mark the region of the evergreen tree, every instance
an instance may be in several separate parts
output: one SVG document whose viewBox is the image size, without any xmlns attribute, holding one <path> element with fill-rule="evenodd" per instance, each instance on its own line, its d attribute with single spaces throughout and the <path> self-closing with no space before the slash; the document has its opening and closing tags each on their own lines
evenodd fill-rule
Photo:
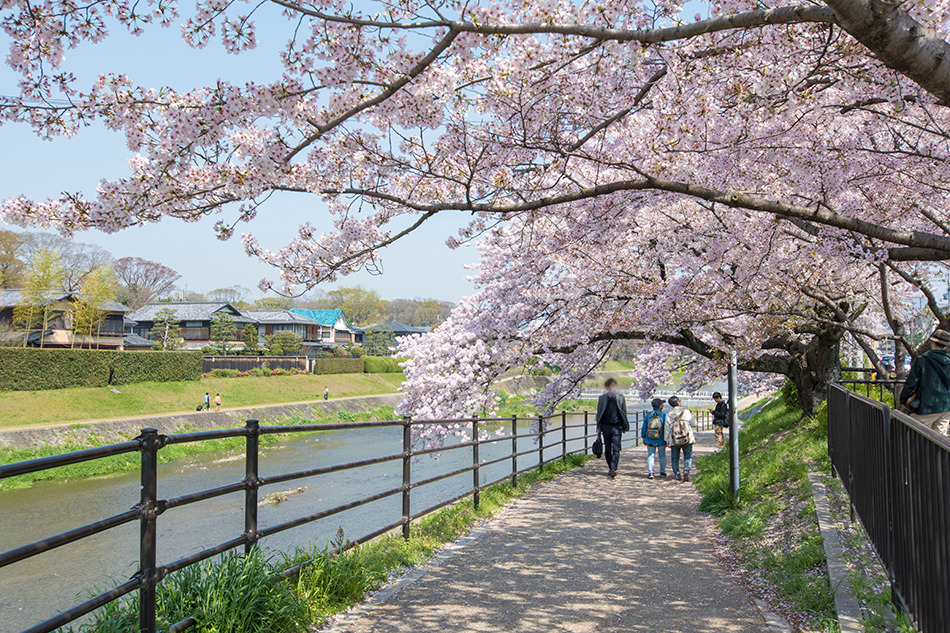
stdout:
<svg viewBox="0 0 950 633">
<path fill-rule="evenodd" d="M 216 313 L 211 321 L 211 340 L 219 344 L 223 355 L 227 354 L 229 348 L 228 343 L 235 339 L 237 329 L 232 318 L 229 314 L 221 313 Z"/>
<path fill-rule="evenodd" d="M 255 352 L 259 350 L 259 336 L 257 328 L 252 324 L 249 323 L 244 325 L 243 332 L 244 350 L 251 352 Z"/>
<path fill-rule="evenodd" d="M 180 335 L 180 322 L 174 309 L 170 308 L 164 308 L 156 312 L 152 328 L 150 331 L 150 337 L 160 345 L 163 350 L 174 350 L 179 348 L 181 340 Z"/>
</svg>

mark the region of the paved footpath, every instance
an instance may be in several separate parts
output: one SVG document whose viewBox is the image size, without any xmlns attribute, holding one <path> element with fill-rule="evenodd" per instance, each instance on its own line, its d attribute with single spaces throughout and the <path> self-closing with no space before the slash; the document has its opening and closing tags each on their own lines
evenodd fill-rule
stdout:
<svg viewBox="0 0 950 633">
<path fill-rule="evenodd" d="M 408 583 L 393 595 L 365 609 L 361 617 L 343 620 L 331 628 L 338 633 L 468 631 L 491 632 L 628 632 L 675 633 L 725 632 L 762 633 L 771 630 L 748 596 L 715 561 L 708 528 L 709 518 L 696 510 L 699 497 L 693 486 L 669 478 L 645 479 L 646 452 L 643 446 L 622 451 L 619 477 L 610 480 L 604 460 L 593 461 L 533 490 L 481 529 L 477 538 L 463 540 L 452 555 L 430 565 L 415 582 Z M 695 455 L 707 453 L 716 446 L 712 432 L 698 433 Z"/>
</svg>

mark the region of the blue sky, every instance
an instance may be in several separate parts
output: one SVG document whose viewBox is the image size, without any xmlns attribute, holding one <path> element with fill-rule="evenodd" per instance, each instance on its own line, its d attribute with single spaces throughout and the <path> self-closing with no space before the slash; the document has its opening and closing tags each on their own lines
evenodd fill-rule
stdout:
<svg viewBox="0 0 950 633">
<path fill-rule="evenodd" d="M 288 34 L 281 19 L 271 28 L 258 31 L 259 49 L 240 56 L 226 54 L 215 39 L 202 50 L 191 49 L 180 37 L 178 27 L 148 29 L 141 38 L 113 29 L 113 35 L 100 45 L 85 45 L 67 53 L 66 68 L 77 76 L 80 90 L 88 88 L 100 72 L 126 73 L 138 86 L 170 86 L 181 91 L 223 79 L 237 83 L 273 81 L 281 73 L 276 52 L 285 44 Z M 25 126 L 0 125 L 0 200 L 21 195 L 36 199 L 57 197 L 63 190 L 93 196 L 98 181 L 127 175 L 126 161 L 130 156 L 122 136 L 97 125 L 85 129 L 70 139 L 41 140 Z M 262 294 L 256 287 L 260 278 L 277 278 L 274 269 L 246 256 L 238 238 L 223 243 L 215 238 L 212 227 L 218 216 L 211 216 L 193 224 L 174 219 L 109 235 L 94 231 L 77 234 L 75 240 L 97 244 L 109 250 L 115 257 L 136 256 L 158 261 L 182 273 L 181 287 L 200 292 L 238 284 L 252 289 L 254 299 Z M 473 290 L 463 266 L 476 260 L 478 253 L 469 247 L 453 251 L 445 246 L 445 239 L 456 232 L 466 219 L 461 216 L 436 217 L 417 233 L 383 251 L 384 276 L 357 273 L 323 289 L 358 283 L 377 290 L 385 298 L 427 297 L 456 301 Z M 296 226 L 305 221 L 332 229 L 324 205 L 315 197 L 296 194 L 275 195 L 250 225 L 239 226 L 237 233 L 250 231 L 269 249 L 277 249 L 295 234 Z M 7 65 L 0 66 L 0 95 L 16 95 L 18 77 Z M 0 35 L 0 49 L 6 57 L 9 41 Z"/>
</svg>

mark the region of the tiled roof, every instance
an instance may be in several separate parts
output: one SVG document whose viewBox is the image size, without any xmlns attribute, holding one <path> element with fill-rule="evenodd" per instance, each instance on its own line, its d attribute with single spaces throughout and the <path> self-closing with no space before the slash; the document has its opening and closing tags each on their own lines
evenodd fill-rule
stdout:
<svg viewBox="0 0 950 633">
<path fill-rule="evenodd" d="M 210 321 L 215 313 L 223 310 L 225 314 L 230 314 L 235 323 L 253 322 L 255 320 L 245 316 L 227 302 L 204 302 L 190 301 L 188 302 L 163 302 L 149 303 L 128 315 L 128 317 L 137 321 L 154 321 L 158 312 L 164 309 L 174 310 L 176 317 L 182 321 Z"/>
<path fill-rule="evenodd" d="M 363 329 L 362 332 L 382 331 L 391 332 L 395 335 L 403 335 L 419 333 L 427 333 L 431 329 L 427 327 L 412 326 L 393 320 L 383 323 L 376 324 Z"/>
<path fill-rule="evenodd" d="M 348 323 L 342 309 L 314 310 L 307 310 L 294 308 L 289 311 L 305 317 L 325 326 L 334 326 L 341 317 Z"/>
<path fill-rule="evenodd" d="M 0 308 L 5 308 L 14 307 L 20 304 L 23 300 L 23 291 L 20 289 L 0 289 Z M 46 299 L 48 303 L 58 301 L 72 297 L 82 298 L 81 293 L 60 291 L 48 293 Z M 103 305 L 103 309 L 107 311 L 118 312 L 131 312 L 131 308 L 115 301 L 110 300 Z"/>
<path fill-rule="evenodd" d="M 142 347 L 146 346 L 151 347 L 155 345 L 155 341 L 145 338 L 135 334 L 124 334 L 124 345 L 129 346 Z"/>
<path fill-rule="evenodd" d="M 241 311 L 244 315 L 258 323 L 274 324 L 281 323 L 292 323 L 304 325 L 318 325 L 318 322 L 301 314 L 288 310 L 280 309 L 278 310 L 247 310 Z"/>
</svg>

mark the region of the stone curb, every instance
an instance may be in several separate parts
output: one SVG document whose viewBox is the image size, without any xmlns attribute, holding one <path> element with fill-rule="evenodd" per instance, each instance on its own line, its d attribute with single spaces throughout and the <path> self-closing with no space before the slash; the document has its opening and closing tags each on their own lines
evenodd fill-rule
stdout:
<svg viewBox="0 0 950 633">
<path fill-rule="evenodd" d="M 843 551 L 837 530 L 830 512 L 830 507 L 823 480 L 818 473 L 809 470 L 808 477 L 810 482 L 825 553 L 830 584 L 834 592 L 837 615 L 841 633 L 864 633 L 865 629 L 862 623 L 860 607 L 847 576 L 848 571 L 842 557 Z"/>
</svg>

